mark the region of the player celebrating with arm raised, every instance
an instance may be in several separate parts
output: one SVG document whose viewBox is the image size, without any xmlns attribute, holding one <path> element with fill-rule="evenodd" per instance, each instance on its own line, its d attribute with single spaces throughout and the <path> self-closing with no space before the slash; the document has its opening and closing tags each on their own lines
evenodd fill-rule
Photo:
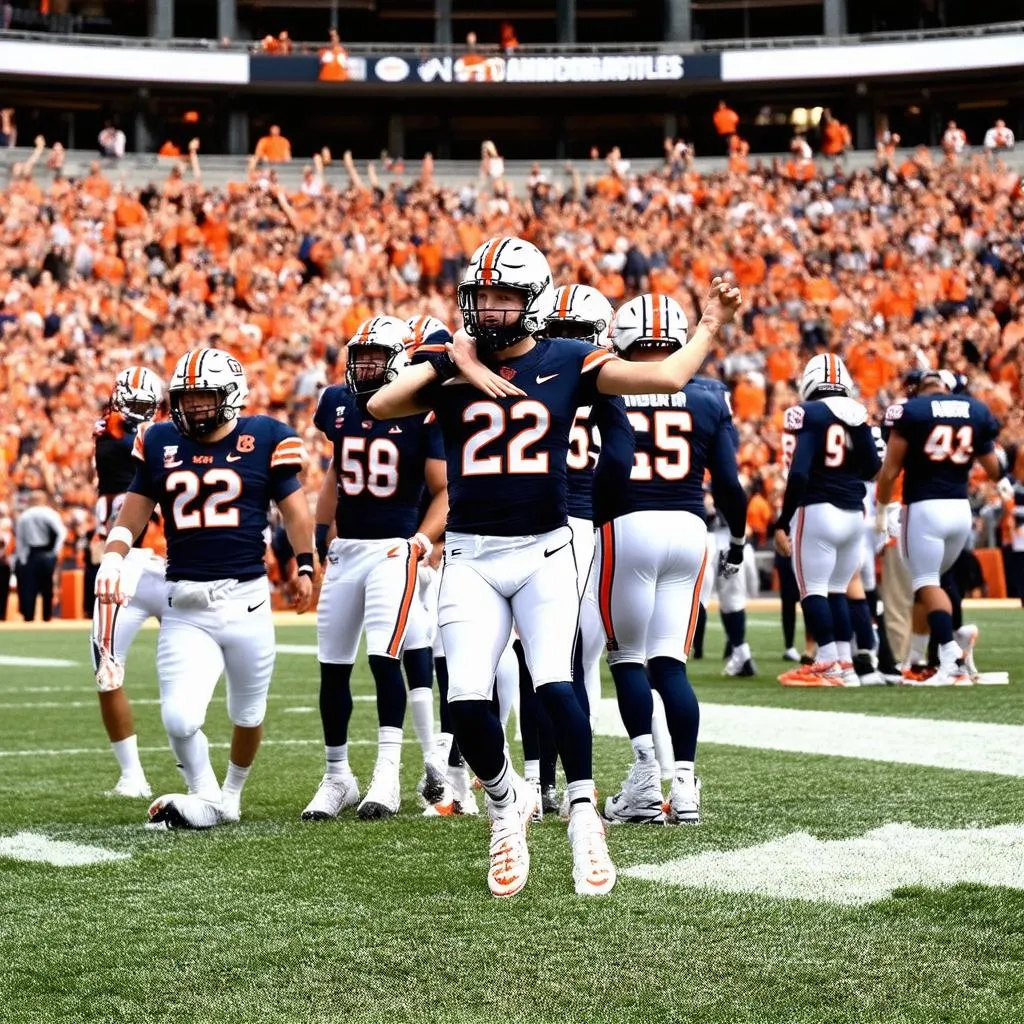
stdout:
<svg viewBox="0 0 1024 1024">
<path fill-rule="evenodd" d="M 700 710 L 685 667 L 698 617 L 700 596 L 708 558 L 703 482 L 706 469 L 710 470 L 717 500 L 733 536 L 743 536 L 747 501 L 736 472 L 736 451 L 726 403 L 704 385 L 694 381 L 672 394 L 638 394 L 625 397 L 627 414 L 636 434 L 636 454 L 621 514 L 601 527 L 597 579 L 598 598 L 621 715 L 636 758 L 621 791 L 606 801 L 604 815 L 612 822 L 662 822 L 666 819 L 652 733 L 653 688 L 662 698 L 673 750 L 674 769 L 668 816 L 674 823 L 699 823 L 700 792 L 694 769 Z M 646 294 L 617 310 L 611 339 L 614 350 L 638 367 L 659 365 L 687 346 L 687 319 L 679 304 L 667 296 Z"/>
<path fill-rule="evenodd" d="M 951 600 L 941 585 L 941 578 L 955 563 L 970 539 L 973 520 L 968 494 L 968 478 L 976 458 L 993 481 L 1001 481 L 1005 472 L 994 449 L 1000 426 L 984 403 L 967 394 L 950 394 L 957 383 L 950 371 L 924 371 L 915 397 L 887 409 L 885 421 L 889 434 L 886 455 L 877 487 L 878 533 L 884 530 L 885 512 L 900 472 L 904 472 L 903 492 L 904 508 L 901 525 L 901 550 L 912 579 L 915 625 L 912 633 L 923 638 L 924 622 L 938 645 L 939 669 L 923 679 L 905 678 L 904 682 L 930 686 L 969 685 L 972 679 L 962 661 L 963 651 L 955 639 Z M 1004 494 L 1010 485 L 1000 484 Z"/>
<path fill-rule="evenodd" d="M 492 825 L 488 882 L 494 896 L 510 896 L 521 890 L 530 871 L 526 829 L 534 807 L 534 792 L 513 771 L 504 753 L 504 735 L 490 701 L 496 665 L 515 622 L 535 686 L 552 721 L 567 780 L 574 882 L 577 893 L 600 895 L 612 890 L 616 876 L 593 799 L 592 744 L 589 723 L 573 692 L 571 680 L 579 605 L 575 554 L 566 514 L 567 451 L 576 411 L 600 394 L 674 393 L 699 369 L 720 326 L 732 319 L 739 304 L 739 293 L 716 279 L 694 342 L 658 363 L 628 363 L 583 341 L 537 341 L 534 337 L 553 308 L 554 294 L 548 262 L 534 245 L 514 237 L 491 238 L 474 253 L 458 289 L 465 326 L 450 348 L 423 346 L 414 358 L 423 360 L 371 398 L 367 408 L 376 418 L 392 418 L 434 409 L 443 435 L 448 466 L 450 508 L 438 616 L 450 669 L 449 701 L 458 745 L 487 792 Z"/>
<path fill-rule="evenodd" d="M 298 562 L 298 573 L 290 588 L 296 611 L 306 611 L 312 598 L 313 525 L 298 476 L 304 461 L 303 444 L 292 429 L 269 416 L 240 416 L 249 390 L 242 364 L 225 352 L 206 347 L 186 354 L 177 364 L 168 389 L 172 422 L 152 424 L 135 442 L 136 474 L 115 527 L 111 531 L 97 578 L 97 600 L 122 606 L 130 601 L 135 580 L 125 570 L 125 557 L 158 503 L 166 521 L 169 593 L 156 648 L 163 723 L 188 785 L 188 793 L 159 797 L 150 807 L 150 823 L 169 828 L 205 828 L 240 819 L 240 795 L 260 743 L 276 649 L 265 564 L 265 532 L 270 501 L 277 503 Z M 222 793 L 210 762 L 208 743 L 202 727 L 220 673 L 227 674 L 227 708 L 234 725 L 227 776 Z"/>
</svg>

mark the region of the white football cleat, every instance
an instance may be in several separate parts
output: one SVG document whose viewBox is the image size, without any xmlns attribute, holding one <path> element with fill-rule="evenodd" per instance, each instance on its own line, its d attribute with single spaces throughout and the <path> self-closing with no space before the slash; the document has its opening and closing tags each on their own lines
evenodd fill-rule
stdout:
<svg viewBox="0 0 1024 1024">
<path fill-rule="evenodd" d="M 745 643 L 732 650 L 723 668 L 723 675 L 729 677 L 744 677 L 748 678 L 756 676 L 757 670 L 752 658 L 749 645 Z"/>
<path fill-rule="evenodd" d="M 325 774 L 315 794 L 301 814 L 301 819 L 308 821 L 334 820 L 344 809 L 358 805 L 360 798 L 358 781 L 352 771 L 337 775 Z"/>
<path fill-rule="evenodd" d="M 472 780 L 465 765 L 449 766 L 448 777 L 448 782 L 451 787 L 455 804 L 458 808 L 460 814 L 474 816 L 479 814 L 479 810 Z"/>
<path fill-rule="evenodd" d="M 106 795 L 114 797 L 121 797 L 133 799 L 148 798 L 152 797 L 151 787 L 144 775 L 122 773 L 113 789 L 108 791 Z"/>
<path fill-rule="evenodd" d="M 588 801 L 573 804 L 570 810 L 568 833 L 573 859 L 573 876 L 575 891 L 578 895 L 600 896 L 609 894 L 617 881 L 617 872 L 608 852 L 604 825 L 594 805 Z"/>
<path fill-rule="evenodd" d="M 208 829 L 220 824 L 224 821 L 221 809 L 221 795 L 217 793 L 205 798 L 195 794 L 169 794 L 156 799 L 149 807 L 149 820 L 146 827 L 153 829 Z"/>
<path fill-rule="evenodd" d="M 368 790 L 358 808 L 358 817 L 363 820 L 387 819 L 396 815 L 401 807 L 399 772 L 397 766 L 379 765 L 374 770 Z"/>
<path fill-rule="evenodd" d="M 783 660 L 799 664 L 801 661 L 801 654 L 793 647 L 791 647 L 786 649 L 783 655 Z"/>
<path fill-rule="evenodd" d="M 417 787 L 417 791 L 427 805 L 435 804 L 439 801 L 443 793 L 447 780 L 447 766 L 442 760 L 426 759 L 424 763 L 424 775 L 421 781 L 422 785 Z"/>
<path fill-rule="evenodd" d="M 659 766 L 655 760 L 651 759 L 634 761 L 620 791 L 606 800 L 604 811 L 605 819 L 613 823 L 665 823 Z"/>
<path fill-rule="evenodd" d="M 222 792 L 221 803 L 221 814 L 223 822 L 228 823 L 235 823 L 239 822 L 241 817 L 240 810 L 240 793 L 234 793 Z"/>
<path fill-rule="evenodd" d="M 841 681 L 841 685 L 846 688 L 853 688 L 862 686 L 861 680 L 851 662 L 840 662 Z"/>
<path fill-rule="evenodd" d="M 956 642 L 960 647 L 963 653 L 963 659 L 966 670 L 973 680 L 977 679 L 979 673 L 974 660 L 974 652 L 980 633 L 978 626 L 973 624 L 965 624 L 959 629 L 955 631 L 954 637 Z"/>
<path fill-rule="evenodd" d="M 530 856 L 526 838 L 527 830 L 533 813 L 535 796 L 533 788 L 522 779 L 512 777 L 513 799 L 508 807 L 497 809 L 488 799 L 488 812 L 491 819 L 491 834 L 489 852 L 488 886 L 492 895 L 501 898 L 514 897 L 525 885 L 529 874 Z"/>
<path fill-rule="evenodd" d="M 668 803 L 669 807 L 668 822 L 675 824 L 695 825 L 700 823 L 701 786 L 700 779 L 692 775 L 686 775 L 677 775 L 673 780 Z"/>
</svg>

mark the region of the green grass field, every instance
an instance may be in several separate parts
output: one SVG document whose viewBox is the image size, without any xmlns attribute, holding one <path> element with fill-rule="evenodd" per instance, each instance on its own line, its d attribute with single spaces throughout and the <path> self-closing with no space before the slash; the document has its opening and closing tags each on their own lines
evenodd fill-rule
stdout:
<svg viewBox="0 0 1024 1024">
<path fill-rule="evenodd" d="M 730 683 L 719 677 L 720 629 L 709 630 L 709 659 L 690 666 L 709 724 L 725 704 L 757 717 L 759 707 L 863 713 L 867 719 L 843 719 L 845 731 L 880 739 L 893 720 L 927 732 L 935 719 L 960 725 L 1006 745 L 1005 767 L 998 772 L 963 770 L 957 748 L 932 764 L 899 764 L 899 750 L 872 759 L 772 750 L 773 738 L 754 729 L 741 746 L 708 741 L 698 753 L 706 819 L 697 829 L 622 826 L 610 832 L 610 849 L 620 869 L 698 855 L 713 869 L 718 851 L 740 851 L 802 831 L 835 844 L 892 823 L 950 831 L 950 876 L 913 846 L 880 845 L 861 873 L 910 872 L 883 898 L 852 905 L 707 886 L 704 871 L 683 869 L 676 885 L 623 876 L 609 899 L 588 901 L 573 895 L 564 823 L 550 817 L 531 831 L 532 871 L 527 889 L 509 902 L 493 900 L 486 891 L 486 819 L 423 819 L 411 795 L 421 767 L 410 725 L 406 732 L 403 813 L 391 823 L 302 823 L 298 817 L 322 774 L 315 657 L 280 653 L 263 748 L 245 792 L 242 823 L 198 835 L 144 831 L 146 803 L 104 797 L 118 775 L 96 709 L 85 631 L 0 631 L 0 1019 L 6 1024 L 91 1021 L 144 1022 L 617 1022 L 1018 1022 L 1024 1020 L 1024 652 L 1020 612 L 981 612 L 980 667 L 1011 670 L 1011 686 L 949 690 L 792 691 L 777 686 L 779 634 L 771 615 L 751 616 L 751 636 L 762 679 Z M 143 632 L 128 664 L 144 762 L 156 793 L 182 787 L 161 728 L 153 659 L 155 632 Z M 129 854 L 131 858 L 81 868 L 4 857 L 4 838 L 23 832 Z M 599 735 L 595 742 L 597 782 L 603 797 L 620 783 L 630 755 L 626 740 Z M 355 703 L 352 765 L 365 786 L 374 759 L 375 710 L 366 700 Z M 206 723 L 219 775 L 226 765 L 229 729 L 220 688 Z M 1019 826 L 995 853 L 960 844 L 959 830 Z M 313 622 L 278 630 L 279 644 L 314 644 Z M 3 657 L 67 659 L 73 667 L 3 665 Z M 1020 865 L 1020 884 L 992 885 L 998 864 Z M 811 743 L 819 715 L 802 718 L 795 744 Z M 372 694 L 368 672 L 355 674 L 357 694 Z M 788 869 L 809 874 L 805 898 L 813 895 L 813 862 Z M 776 865 L 761 857 L 770 890 Z"/>
</svg>

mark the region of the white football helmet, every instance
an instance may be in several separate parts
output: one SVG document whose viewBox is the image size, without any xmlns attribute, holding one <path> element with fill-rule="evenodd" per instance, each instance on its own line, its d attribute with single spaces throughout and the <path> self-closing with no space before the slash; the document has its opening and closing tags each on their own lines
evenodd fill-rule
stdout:
<svg viewBox="0 0 1024 1024">
<path fill-rule="evenodd" d="M 613 349 L 623 356 L 632 349 L 665 350 L 672 351 L 685 346 L 687 340 L 688 322 L 682 307 L 673 299 L 665 295 L 648 293 L 637 297 L 621 306 L 615 313 L 610 334 L 610 339 Z"/>
<path fill-rule="evenodd" d="M 180 432 L 188 437 L 200 438 L 211 433 L 220 426 L 238 417 L 248 397 L 248 389 L 245 371 L 241 364 L 227 352 L 212 348 L 200 348 L 186 354 L 177 363 L 169 385 L 169 400 L 172 419 Z M 209 394 L 210 404 L 199 409 L 192 407 L 186 412 L 182 406 L 183 396 L 197 394 Z"/>
<path fill-rule="evenodd" d="M 400 371 L 408 362 L 406 347 L 410 344 L 412 336 L 408 323 L 398 318 L 390 316 L 377 316 L 368 319 L 361 324 L 347 345 L 346 382 L 353 395 L 370 395 L 395 379 Z"/>
<path fill-rule="evenodd" d="M 479 350 L 484 353 L 500 350 L 540 331 L 554 307 L 554 291 L 551 272 L 547 259 L 536 246 L 520 238 L 507 236 L 491 238 L 475 251 L 458 287 L 458 299 L 466 330 L 476 341 Z M 478 301 L 478 290 L 483 287 L 512 289 L 523 294 L 522 307 L 504 309 L 489 307 L 481 311 Z"/>
<path fill-rule="evenodd" d="M 411 339 L 407 346 L 407 350 L 410 355 L 423 344 L 427 343 L 436 344 L 444 344 L 452 341 L 452 332 L 446 324 L 433 316 L 422 314 L 407 319 L 407 325 L 411 333 Z"/>
<path fill-rule="evenodd" d="M 143 366 L 133 366 L 122 371 L 117 375 L 111 396 L 110 406 L 128 421 L 136 424 L 149 421 L 154 417 L 163 398 L 164 390 L 162 382 L 153 372 Z"/>
<path fill-rule="evenodd" d="M 612 322 L 613 312 L 611 305 L 601 292 L 591 286 L 576 284 L 570 284 L 559 287 L 555 294 L 555 310 L 546 320 L 545 333 L 552 338 L 580 339 L 607 348 L 609 328 Z"/>
<path fill-rule="evenodd" d="M 831 353 L 821 353 L 812 357 L 805 366 L 800 385 L 801 400 L 807 401 L 819 391 L 823 396 L 832 395 L 849 396 L 853 389 L 853 381 L 843 361 L 837 356 Z"/>
</svg>

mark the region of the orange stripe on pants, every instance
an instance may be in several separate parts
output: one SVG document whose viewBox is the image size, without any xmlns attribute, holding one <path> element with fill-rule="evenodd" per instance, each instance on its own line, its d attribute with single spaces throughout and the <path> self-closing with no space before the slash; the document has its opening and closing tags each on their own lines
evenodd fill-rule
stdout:
<svg viewBox="0 0 1024 1024">
<path fill-rule="evenodd" d="M 612 617 L 611 602 L 615 563 L 614 522 L 607 522 L 601 526 L 601 567 L 598 596 L 599 610 L 606 636 L 609 651 L 616 648 Z"/>
<path fill-rule="evenodd" d="M 395 658 L 399 656 L 404 635 L 408 622 L 409 614 L 418 583 L 418 561 L 413 555 L 413 547 L 410 543 L 407 558 L 407 579 L 400 606 L 397 622 L 388 646 L 388 656 Z"/>
<path fill-rule="evenodd" d="M 690 651 L 699 616 L 701 590 L 708 562 L 708 552 L 706 546 L 704 556 L 696 581 L 685 643 L 684 653 L 688 658 Z"/>
<path fill-rule="evenodd" d="M 802 570 L 800 552 L 802 541 L 804 518 L 804 509 L 800 508 L 797 514 L 797 526 L 795 536 L 792 547 L 792 558 L 794 573 L 796 577 L 801 598 L 806 597 L 806 592 Z"/>
</svg>

